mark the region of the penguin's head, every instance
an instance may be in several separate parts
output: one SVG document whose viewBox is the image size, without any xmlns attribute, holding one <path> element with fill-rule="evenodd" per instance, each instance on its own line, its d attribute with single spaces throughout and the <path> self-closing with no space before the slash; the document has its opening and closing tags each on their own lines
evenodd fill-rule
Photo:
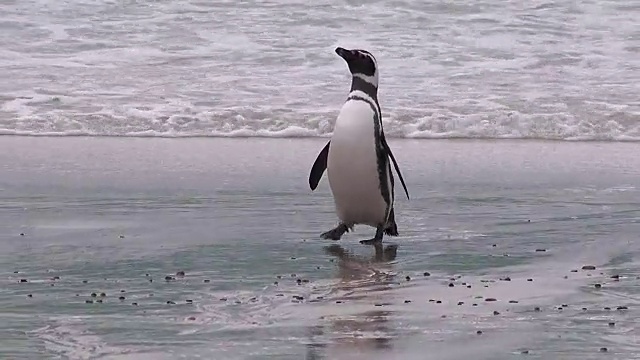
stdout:
<svg viewBox="0 0 640 360">
<path fill-rule="evenodd" d="M 349 50 L 338 46 L 334 51 L 347 62 L 350 71 L 353 76 L 360 78 L 376 87 L 378 86 L 378 75 L 377 62 L 374 56 L 366 50 L 356 49 Z"/>
</svg>

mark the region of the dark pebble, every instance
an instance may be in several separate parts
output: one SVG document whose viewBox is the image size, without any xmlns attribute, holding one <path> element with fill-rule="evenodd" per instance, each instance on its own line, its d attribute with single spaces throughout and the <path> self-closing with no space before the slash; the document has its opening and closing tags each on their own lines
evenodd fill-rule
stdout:
<svg viewBox="0 0 640 360">
<path fill-rule="evenodd" d="M 459 306 L 463 305 L 465 303 L 462 301 L 460 301 L 456 304 Z"/>
<path fill-rule="evenodd" d="M 224 298 L 220 298 L 220 301 L 227 301 L 227 298 L 223 297 Z M 282 294 L 278 294 L 275 296 L 284 296 Z"/>
<path fill-rule="evenodd" d="M 91 295 L 89 296 L 93 297 L 97 297 L 97 294 L 95 293 L 91 293 Z"/>
<path fill-rule="evenodd" d="M 519 302 L 515 300 L 509 300 L 509 303 L 515 304 Z"/>
<path fill-rule="evenodd" d="M 132 305 L 134 306 L 138 306 L 138 303 L 137 302 L 133 302 Z"/>
<path fill-rule="evenodd" d="M 537 249 L 534 251 L 539 252 L 546 252 L 546 249 L 543 249 L 539 248 L 541 249 Z"/>
<path fill-rule="evenodd" d="M 296 300 L 299 300 L 300 301 L 304 300 L 304 297 L 296 295 L 295 295 L 292 297 Z"/>
<path fill-rule="evenodd" d="M 34 296 L 32 294 L 28 294 L 27 297 L 31 298 Z"/>
<path fill-rule="evenodd" d="M 429 272 L 425 272 L 424 271 L 423 276 L 427 277 L 431 275 Z"/>
<path fill-rule="evenodd" d="M 485 301 L 489 302 L 493 302 L 498 301 L 494 298 L 486 298 Z"/>
<path fill-rule="evenodd" d="M 51 279 L 54 280 L 58 280 L 61 278 L 59 276 L 55 276 Z"/>
<path fill-rule="evenodd" d="M 588 309 L 585 307 L 582 308 L 583 311 L 587 311 Z"/>
<path fill-rule="evenodd" d="M 504 277 L 506 278 L 502 278 L 499 280 L 506 281 L 511 281 L 511 278 L 509 277 Z"/>
<path fill-rule="evenodd" d="M 119 299 L 120 300 L 122 301 L 126 299 L 125 298 L 124 296 L 120 296 Z"/>
<path fill-rule="evenodd" d="M 25 236 L 25 234 L 24 233 L 20 233 L 20 236 Z"/>
<path fill-rule="evenodd" d="M 467 285 L 467 288 L 471 288 L 471 285 Z"/>
<path fill-rule="evenodd" d="M 532 282 L 533 280 L 534 279 L 530 278 L 526 280 L 529 282 Z"/>
<path fill-rule="evenodd" d="M 377 303 L 375 303 L 374 306 L 379 307 L 383 306 L 383 304 Z"/>
<path fill-rule="evenodd" d="M 481 335 L 483 332 L 481 330 L 477 330 L 476 334 Z"/>
<path fill-rule="evenodd" d="M 577 269 L 574 269 L 569 272 L 576 273 L 579 271 Z"/>
<path fill-rule="evenodd" d="M 176 274 L 176 276 L 184 277 L 185 276 L 185 272 L 183 271 L 178 271 Z"/>
<path fill-rule="evenodd" d="M 435 302 L 435 300 L 434 299 L 430 299 L 429 302 Z"/>
<path fill-rule="evenodd" d="M 52 283 L 49 285 L 52 286 L 52 287 L 56 285 Z"/>
<path fill-rule="evenodd" d="M 208 279 L 204 279 L 204 283 L 208 283 L 211 281 Z"/>
<path fill-rule="evenodd" d="M 601 347 L 600 350 L 600 352 L 606 352 L 609 350 L 605 347 Z"/>
<path fill-rule="evenodd" d="M 299 286 L 302 282 L 302 280 L 301 279 L 297 279 L 296 281 Z"/>
<path fill-rule="evenodd" d="M 557 310 L 563 310 L 563 308 L 562 307 L 558 307 Z"/>
<path fill-rule="evenodd" d="M 493 315 L 497 315 L 496 316 L 501 314 L 497 311 L 493 311 Z"/>
<path fill-rule="evenodd" d="M 335 302 L 338 304 L 342 303 L 342 301 L 338 300 Z"/>
<path fill-rule="evenodd" d="M 612 309 L 609 307 L 603 307 L 605 308 L 603 309 L 608 311 Z"/>
<path fill-rule="evenodd" d="M 283 277 L 281 275 L 277 275 L 276 277 L 277 279 L 281 279 Z"/>
<path fill-rule="evenodd" d="M 193 321 L 197 320 L 196 319 L 194 316 L 190 316 L 188 319 L 188 320 Z"/>
<path fill-rule="evenodd" d="M 148 281 L 151 283 L 153 282 L 153 279 L 150 278 Z"/>
<path fill-rule="evenodd" d="M 534 311 L 539 312 L 541 311 L 540 307 L 536 307 L 535 306 Z"/>
<path fill-rule="evenodd" d="M 599 289 L 603 286 L 601 284 L 597 283 L 593 286 L 597 289 Z"/>
<path fill-rule="evenodd" d="M 123 288 L 122 290 L 121 288 L 120 293 L 125 293 L 126 292 Z"/>
<path fill-rule="evenodd" d="M 124 235 L 119 235 L 119 238 L 122 239 L 124 238 Z"/>
<path fill-rule="evenodd" d="M 450 287 L 454 287 L 454 284 L 453 283 L 449 283 L 448 287 L 449 286 Z"/>
<path fill-rule="evenodd" d="M 568 304 L 562 304 L 562 308 L 563 306 L 564 308 L 568 307 Z"/>
<path fill-rule="evenodd" d="M 83 281 L 81 282 L 85 284 L 89 282 L 87 280 L 83 280 Z"/>
<path fill-rule="evenodd" d="M 103 300 L 101 299 L 97 299 L 96 302 L 99 303 L 103 303 Z"/>
<path fill-rule="evenodd" d="M 615 309 L 620 310 L 628 310 L 628 307 L 626 306 L 619 306 Z"/>
<path fill-rule="evenodd" d="M 474 307 L 479 305 L 477 303 L 473 303 L 472 306 L 474 306 Z"/>
<path fill-rule="evenodd" d="M 296 274 L 294 273 L 290 275 L 292 276 L 290 277 L 296 277 Z"/>
<path fill-rule="evenodd" d="M 523 350 L 522 349 L 521 354 L 529 354 L 529 351 L 527 350 Z"/>
<path fill-rule="evenodd" d="M 615 322 L 609 322 L 608 325 L 610 327 L 614 327 L 615 326 Z"/>
<path fill-rule="evenodd" d="M 322 268 L 319 266 L 317 266 L 316 269 L 319 270 Z"/>
<path fill-rule="evenodd" d="M 171 276 L 165 276 L 165 280 L 167 281 L 171 281 L 176 279 L 175 278 Z"/>
<path fill-rule="evenodd" d="M 406 281 L 410 281 L 411 280 L 410 276 L 406 276 L 405 280 L 406 278 Z"/>
<path fill-rule="evenodd" d="M 492 244 L 492 247 L 497 247 L 497 244 Z"/>
<path fill-rule="evenodd" d="M 90 304 L 94 303 L 93 302 L 93 300 L 85 300 L 85 303 Z"/>
<path fill-rule="evenodd" d="M 192 304 L 193 302 L 193 300 L 189 299 L 187 299 L 186 302 L 188 304 Z"/>
<path fill-rule="evenodd" d="M 586 265 L 582 267 L 582 270 L 595 270 L 596 268 L 595 266 L 591 265 Z"/>
<path fill-rule="evenodd" d="M 26 279 L 20 279 L 20 283 L 26 283 L 29 281 Z"/>
<path fill-rule="evenodd" d="M 441 304 L 443 302 L 441 300 L 437 300 L 436 302 L 437 304 Z"/>
<path fill-rule="evenodd" d="M 411 303 L 411 300 L 404 300 L 405 305 L 407 303 Z"/>
<path fill-rule="evenodd" d="M 15 274 L 18 274 L 20 272 L 16 270 L 17 271 L 12 272 Z"/>
<path fill-rule="evenodd" d="M 170 300 L 166 302 L 167 304 L 172 305 L 177 304 L 173 301 Z"/>
<path fill-rule="evenodd" d="M 272 284 L 277 285 L 279 284 L 278 281 L 273 281 L 275 282 Z"/>
<path fill-rule="evenodd" d="M 147 273 L 146 272 L 145 276 L 148 277 L 151 275 Z"/>
<path fill-rule="evenodd" d="M 611 278 L 614 279 L 619 279 L 620 277 L 620 275 L 619 275 L 615 274 L 617 275 L 612 275 Z"/>
</svg>

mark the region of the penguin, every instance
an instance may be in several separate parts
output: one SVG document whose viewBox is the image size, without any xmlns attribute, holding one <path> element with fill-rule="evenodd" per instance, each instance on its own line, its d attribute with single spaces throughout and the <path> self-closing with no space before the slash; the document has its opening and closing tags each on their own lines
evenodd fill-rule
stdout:
<svg viewBox="0 0 640 360">
<path fill-rule="evenodd" d="M 359 241 L 360 243 L 374 245 L 382 243 L 383 235 L 399 236 L 394 212 L 394 179 L 391 167 L 392 161 L 408 200 L 409 194 L 398 165 L 384 135 L 381 111 L 377 96 L 378 86 L 378 70 L 376 58 L 369 51 L 358 49 L 348 50 L 338 46 L 335 51 L 347 64 L 352 77 L 351 88 L 346 100 L 341 109 L 336 120 L 332 137 L 320 152 L 312 166 L 309 177 L 309 185 L 312 191 L 315 190 L 326 169 L 330 187 L 333 196 L 336 213 L 340 221 L 336 227 L 321 234 L 324 239 L 339 240 L 345 232 L 352 231 L 355 225 L 362 224 L 376 228 L 375 236 L 371 239 Z"/>
</svg>

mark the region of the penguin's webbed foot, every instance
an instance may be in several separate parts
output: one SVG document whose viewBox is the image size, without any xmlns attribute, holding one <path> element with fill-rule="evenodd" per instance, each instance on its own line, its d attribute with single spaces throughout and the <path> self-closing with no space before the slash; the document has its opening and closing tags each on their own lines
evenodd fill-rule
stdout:
<svg viewBox="0 0 640 360">
<path fill-rule="evenodd" d="M 382 243 L 383 236 L 384 232 L 384 227 L 380 226 L 378 228 L 377 226 L 375 237 L 371 239 L 365 240 L 361 240 L 360 242 L 361 244 L 370 245 L 378 245 Z"/>
<path fill-rule="evenodd" d="M 321 234 L 321 237 L 325 239 L 336 240 L 340 240 L 342 235 L 346 232 L 348 232 L 351 227 L 343 223 L 340 223 L 337 227 Z"/>
</svg>

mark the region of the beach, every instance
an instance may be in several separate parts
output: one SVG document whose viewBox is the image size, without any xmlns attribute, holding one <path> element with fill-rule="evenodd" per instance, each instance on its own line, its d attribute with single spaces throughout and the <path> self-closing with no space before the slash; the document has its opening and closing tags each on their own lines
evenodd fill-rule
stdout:
<svg viewBox="0 0 640 360">
<path fill-rule="evenodd" d="M 373 229 L 361 225 L 338 241 L 320 239 L 319 234 L 337 223 L 326 177 L 314 193 L 307 187 L 308 170 L 327 139 L 284 139 L 28 137 L 3 136 L 1 140 L 0 217 L 0 358 L 140 359 L 201 358 L 232 359 L 370 359 L 387 358 L 482 359 L 602 359 L 605 347 L 607 358 L 630 359 L 638 356 L 638 241 L 639 220 L 637 179 L 640 162 L 629 143 L 485 140 L 389 140 L 408 185 L 411 199 L 396 197 L 396 213 L 400 237 L 385 237 L 382 249 L 357 243 L 371 236 Z"/>
</svg>

